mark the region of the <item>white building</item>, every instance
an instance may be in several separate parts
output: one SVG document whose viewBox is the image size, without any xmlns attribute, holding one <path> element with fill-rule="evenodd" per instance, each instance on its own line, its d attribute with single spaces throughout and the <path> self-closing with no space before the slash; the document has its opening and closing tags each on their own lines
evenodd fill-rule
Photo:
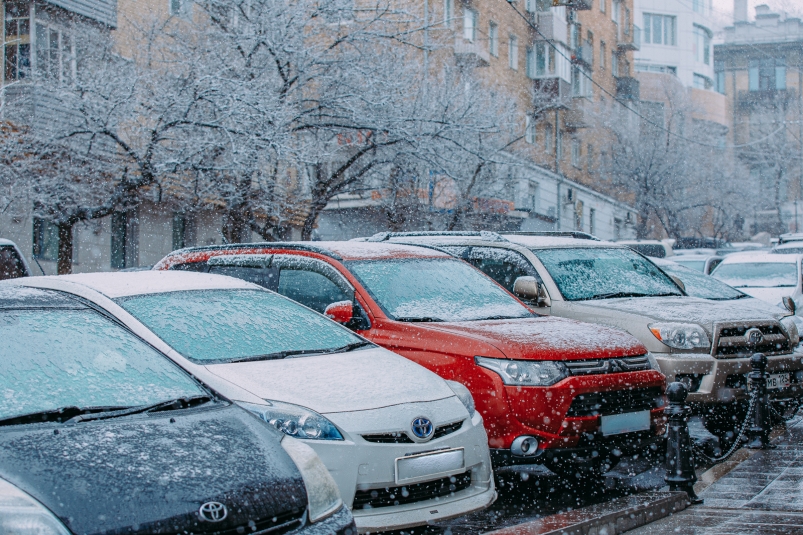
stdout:
<svg viewBox="0 0 803 535">
<path fill-rule="evenodd" d="M 714 67 L 712 43 L 714 22 L 712 18 L 712 0 L 634 0 L 635 23 L 641 26 L 641 48 L 634 53 L 635 71 L 667 73 L 675 75 L 685 88 L 713 89 L 714 81 Z"/>
</svg>

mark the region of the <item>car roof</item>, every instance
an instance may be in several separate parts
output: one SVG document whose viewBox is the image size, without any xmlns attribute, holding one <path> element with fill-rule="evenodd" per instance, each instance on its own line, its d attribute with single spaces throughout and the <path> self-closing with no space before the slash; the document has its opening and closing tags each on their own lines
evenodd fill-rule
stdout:
<svg viewBox="0 0 803 535">
<path fill-rule="evenodd" d="M 535 236 L 508 234 L 501 235 L 509 241 L 522 245 L 529 248 L 555 248 L 562 247 L 566 248 L 570 247 L 591 248 L 629 248 L 625 245 L 620 245 L 613 242 L 582 239 L 560 236 Z"/>
<path fill-rule="evenodd" d="M 211 274 L 181 271 L 142 271 L 140 272 L 107 272 L 41 277 L 35 277 L 40 280 L 46 279 L 58 282 L 62 281 L 82 285 L 98 292 L 112 299 L 127 296 L 178 291 L 214 289 L 263 289 L 258 286 L 236 278 Z"/>
<path fill-rule="evenodd" d="M 33 288 L 31 288 L 18 284 L 16 280 L 12 280 L 6 282 L 0 283 L 0 309 L 35 308 L 86 308 L 86 306 L 79 301 L 62 292 Z"/>
<path fill-rule="evenodd" d="M 780 254 L 748 252 L 730 254 L 724 258 L 720 265 L 739 263 L 796 263 L 800 261 L 803 255 L 797 254 Z"/>
</svg>

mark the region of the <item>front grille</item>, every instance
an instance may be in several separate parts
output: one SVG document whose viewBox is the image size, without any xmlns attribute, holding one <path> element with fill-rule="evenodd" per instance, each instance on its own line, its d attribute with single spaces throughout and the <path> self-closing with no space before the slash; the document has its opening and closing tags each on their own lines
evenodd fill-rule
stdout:
<svg viewBox="0 0 803 535">
<path fill-rule="evenodd" d="M 567 417 L 574 417 L 619 414 L 654 409 L 663 406 L 663 395 L 660 387 L 653 388 L 599 392 L 578 395 L 573 401 L 567 413 Z"/>
<path fill-rule="evenodd" d="M 216 524 L 201 523 L 200 526 L 209 528 L 207 531 L 202 529 L 194 533 L 205 535 L 282 535 L 296 530 L 304 525 L 306 517 L 304 509 L 299 511 L 291 511 L 257 521 L 248 521 L 247 523 L 234 527 L 228 527 L 216 530 Z M 169 531 L 163 533 L 166 535 L 186 535 L 187 531 L 177 532 Z"/>
<path fill-rule="evenodd" d="M 762 322 L 749 322 L 727 323 L 715 325 L 714 343 L 712 352 L 714 357 L 723 358 L 733 358 L 750 356 L 754 353 L 763 353 L 767 355 L 774 355 L 790 353 L 791 349 L 788 338 L 777 322 L 769 321 Z M 756 328 L 762 333 L 762 341 L 755 345 L 751 345 L 745 335 L 750 330 Z"/>
<path fill-rule="evenodd" d="M 412 443 L 414 442 L 405 432 L 399 431 L 390 433 L 362 435 L 363 439 L 369 442 L 378 443 Z M 432 437 L 433 440 L 444 437 L 457 431 L 462 428 L 464 421 L 460 421 L 446 424 L 436 427 Z"/>
<path fill-rule="evenodd" d="M 467 472 L 460 475 L 440 479 L 428 482 L 397 487 L 387 487 L 380 489 L 358 490 L 355 495 L 352 509 L 368 509 L 394 506 L 428 500 L 438 497 L 450 496 L 471 486 L 471 473 Z"/>
<path fill-rule="evenodd" d="M 603 359 L 568 361 L 563 362 L 572 376 L 590 375 L 644 371 L 653 369 L 646 354 L 641 356 L 622 357 Z"/>
</svg>

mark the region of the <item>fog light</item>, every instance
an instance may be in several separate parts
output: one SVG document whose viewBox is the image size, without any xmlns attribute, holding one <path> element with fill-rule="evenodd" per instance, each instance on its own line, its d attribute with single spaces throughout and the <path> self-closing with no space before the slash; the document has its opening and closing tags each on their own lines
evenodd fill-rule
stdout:
<svg viewBox="0 0 803 535">
<path fill-rule="evenodd" d="M 531 457 L 539 454 L 538 441 L 535 437 L 529 436 L 520 436 L 514 440 L 511 446 L 511 452 L 514 456 Z"/>
</svg>

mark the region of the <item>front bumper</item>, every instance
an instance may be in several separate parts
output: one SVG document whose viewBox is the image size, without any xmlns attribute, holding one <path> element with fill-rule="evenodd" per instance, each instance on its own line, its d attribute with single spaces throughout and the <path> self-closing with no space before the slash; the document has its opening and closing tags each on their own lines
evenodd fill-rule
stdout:
<svg viewBox="0 0 803 535">
<path fill-rule="evenodd" d="M 357 535 L 357 529 L 352 515 L 346 506 L 342 508 L 329 517 L 321 521 L 314 523 L 308 523 L 303 527 L 294 533 L 301 535 Z"/>
<path fill-rule="evenodd" d="M 338 484 L 344 503 L 351 508 L 359 533 L 401 529 L 461 515 L 484 508 L 493 503 L 496 495 L 493 482 L 487 438 L 479 412 L 469 419 L 465 409 L 456 397 L 426 403 L 413 403 L 354 413 L 325 414 L 343 433 L 345 441 L 306 441 L 318 454 Z M 406 488 L 396 483 L 395 461 L 399 458 L 448 448 L 464 448 L 464 468 L 453 475 L 470 474 L 470 483 L 461 486 L 459 490 L 419 501 L 394 505 L 380 504 L 375 507 L 364 505 L 366 493 L 376 489 L 378 495 L 385 498 L 406 492 Z M 423 415 L 431 419 L 436 427 L 442 424 L 464 420 L 460 429 L 445 436 L 421 443 L 379 443 L 366 441 L 362 435 L 408 430 L 412 420 Z M 361 497 L 358 508 L 353 508 L 358 491 Z M 441 480 L 444 475 L 435 475 L 433 481 Z"/>
<path fill-rule="evenodd" d="M 739 378 L 747 375 L 751 370 L 750 358 L 715 358 L 707 354 L 666 354 L 654 353 L 662 372 L 666 375 L 668 383 L 678 380 L 678 376 L 691 376 L 695 381 L 699 380 L 699 388 L 689 393 L 687 402 L 698 410 L 715 406 L 731 404 L 748 400 L 747 388 L 738 382 Z M 786 355 L 768 356 L 767 373 L 791 372 L 793 383 L 789 388 L 770 391 L 770 397 L 776 399 L 797 398 L 803 396 L 803 383 L 794 381 L 794 372 L 803 370 L 803 353 L 799 345 L 794 352 Z"/>
</svg>

